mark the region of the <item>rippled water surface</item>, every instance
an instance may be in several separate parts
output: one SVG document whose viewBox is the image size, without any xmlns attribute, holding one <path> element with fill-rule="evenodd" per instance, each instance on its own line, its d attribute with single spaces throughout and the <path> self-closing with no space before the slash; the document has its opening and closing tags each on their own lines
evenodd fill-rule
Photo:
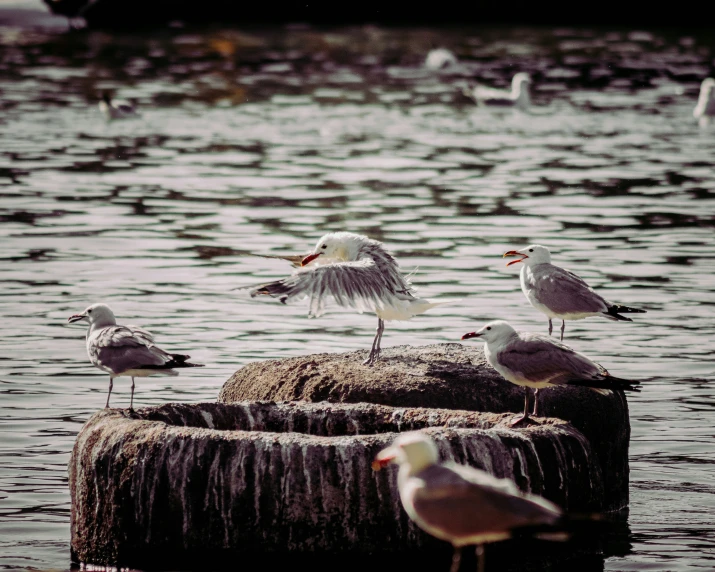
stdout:
<svg viewBox="0 0 715 572">
<path fill-rule="evenodd" d="M 506 269 L 500 253 L 535 242 L 550 246 L 556 262 L 576 271 L 611 300 L 648 309 L 631 324 L 595 319 L 568 323 L 566 340 L 620 376 L 648 379 L 644 392 L 630 399 L 632 424 L 630 536 L 611 550 L 606 570 L 683 570 L 715 568 L 714 432 L 713 425 L 714 254 L 713 243 L 715 129 L 699 128 L 691 118 L 700 80 L 714 71 L 712 39 L 675 34 L 596 30 L 389 30 L 372 27 L 323 31 L 297 27 L 271 30 L 172 30 L 142 35 L 0 28 L 0 566 L 8 569 L 66 569 L 69 565 L 69 501 L 66 466 L 76 432 L 105 401 L 107 378 L 87 362 L 82 328 L 66 325 L 66 318 L 96 301 L 108 302 L 122 321 L 149 327 L 162 345 L 208 365 L 177 378 L 139 379 L 136 403 L 141 406 L 215 399 L 222 383 L 238 367 L 253 360 L 369 347 L 376 318 L 334 308 L 321 318 L 308 320 L 306 306 L 251 300 L 239 287 L 283 276 L 290 270 L 286 262 L 244 255 L 249 250 L 265 254 L 304 253 L 328 230 L 351 230 L 385 241 L 426 297 L 464 299 L 406 323 L 389 323 L 382 345 L 452 342 L 489 319 L 505 318 L 522 329 L 546 332 L 546 319 L 524 301 L 515 268 Z M 529 112 L 477 108 L 460 94 L 472 80 L 505 87 L 516 70 L 532 73 L 534 108 Z M 141 119 L 106 123 L 95 106 L 103 88 L 139 102 Z M 451 70 L 432 73 L 421 66 L 425 54 L 433 46 L 449 46 L 463 63 Z M 114 406 L 128 405 L 129 381 L 115 382 Z"/>
</svg>

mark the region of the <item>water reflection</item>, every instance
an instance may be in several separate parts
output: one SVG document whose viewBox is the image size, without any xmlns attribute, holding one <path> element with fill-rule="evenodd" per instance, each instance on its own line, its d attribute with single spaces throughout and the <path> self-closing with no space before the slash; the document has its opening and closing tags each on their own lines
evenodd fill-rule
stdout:
<svg viewBox="0 0 715 572">
<path fill-rule="evenodd" d="M 505 318 L 526 330 L 544 331 L 544 318 L 524 302 L 515 272 L 502 266 L 501 252 L 533 242 L 548 244 L 559 264 L 572 269 L 607 297 L 645 307 L 649 312 L 635 324 L 615 324 L 594 319 L 570 324 L 570 344 L 625 377 L 651 379 L 643 393 L 632 399 L 631 504 L 629 525 L 608 541 L 606 570 L 712 569 L 713 493 L 709 468 L 713 461 L 713 429 L 703 420 L 715 404 L 707 380 L 713 373 L 712 229 L 715 135 L 691 120 L 700 80 L 713 72 L 713 39 L 635 32 L 592 30 L 387 30 L 369 27 L 356 29 L 178 30 L 142 35 L 0 29 L 0 259 L 3 265 L 0 296 L 0 404 L 0 566 L 7 568 L 67 568 L 69 505 L 65 468 L 76 431 L 103 402 L 107 380 L 86 362 L 82 331 L 64 327 L 66 316 L 94 301 L 108 302 L 125 321 L 144 324 L 168 347 L 197 349 L 191 357 L 209 366 L 174 379 L 148 378 L 134 397 L 142 405 L 215 399 L 222 382 L 240 365 L 258 359 L 361 348 L 373 332 L 374 318 L 336 309 L 309 321 L 305 307 L 253 302 L 234 288 L 285 276 L 289 264 L 245 254 L 306 253 L 327 230 L 360 231 L 385 242 L 407 271 L 416 268 L 422 297 L 464 298 L 463 306 L 443 306 L 408 323 L 391 323 L 387 345 L 447 342 L 492 318 Z M 473 80 L 505 88 L 516 70 L 531 73 L 535 106 L 529 111 L 478 109 L 460 93 Z M 142 118 L 108 124 L 95 108 L 103 89 L 138 101 Z M 436 44 L 453 50 L 461 63 L 436 73 L 421 66 L 425 53 Z M 129 400 L 129 384 L 118 380 L 114 390 L 118 402 Z"/>
</svg>

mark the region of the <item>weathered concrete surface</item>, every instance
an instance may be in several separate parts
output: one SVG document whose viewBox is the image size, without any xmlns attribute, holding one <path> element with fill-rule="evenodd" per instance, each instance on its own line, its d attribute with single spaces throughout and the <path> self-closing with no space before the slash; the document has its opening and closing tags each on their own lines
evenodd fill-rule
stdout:
<svg viewBox="0 0 715 572">
<path fill-rule="evenodd" d="M 368 351 L 339 354 L 323 354 L 251 363 L 237 371 L 224 385 L 218 400 L 225 403 L 249 400 L 356 402 L 368 402 L 400 407 L 442 408 L 489 412 L 523 411 L 523 389 L 505 381 L 487 364 L 480 345 L 440 344 L 419 347 L 403 346 L 384 349 L 382 359 L 374 366 L 361 365 Z M 587 437 L 595 457 L 595 464 L 601 468 L 605 490 L 603 510 L 618 510 L 628 506 L 628 452 L 630 429 L 627 401 L 622 391 L 603 397 L 590 389 L 570 387 L 541 390 L 539 399 L 541 415 L 566 420 Z"/>
<path fill-rule="evenodd" d="M 426 428 L 438 443 L 443 457 L 483 468 L 498 476 L 513 478 L 522 489 L 541 494 L 572 511 L 585 512 L 601 509 L 604 497 L 601 470 L 584 436 L 567 423 L 551 419 L 536 427 L 514 430 L 505 425 L 511 415 L 432 409 L 394 408 L 370 404 L 251 403 L 233 404 L 168 405 L 136 411 L 104 410 L 94 414 L 79 433 L 70 462 L 72 556 L 74 561 L 144 568 L 214 568 L 245 561 L 246 554 L 310 554 L 331 555 L 400 554 L 412 558 L 437 551 L 443 559 L 445 546 L 418 530 L 409 520 L 400 505 L 394 469 L 374 473 L 369 466 L 375 454 L 394 439 L 397 431 Z"/>
</svg>

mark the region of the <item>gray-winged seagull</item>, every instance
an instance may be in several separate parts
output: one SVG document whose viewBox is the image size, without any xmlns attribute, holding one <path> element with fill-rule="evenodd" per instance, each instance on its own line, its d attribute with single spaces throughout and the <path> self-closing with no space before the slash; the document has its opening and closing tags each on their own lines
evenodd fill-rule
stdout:
<svg viewBox="0 0 715 572">
<path fill-rule="evenodd" d="M 511 90 L 504 90 L 478 85 L 471 88 L 466 88 L 463 93 L 472 99 L 478 104 L 496 106 L 514 106 L 522 108 L 526 108 L 530 106 L 531 102 L 529 88 L 531 81 L 530 77 L 527 73 L 521 72 L 512 77 Z"/>
<path fill-rule="evenodd" d="M 508 381 L 525 388 L 525 404 L 523 416 L 513 419 L 512 426 L 529 419 L 529 388 L 535 388 L 535 393 L 533 415 L 538 415 L 538 390 L 542 388 L 569 385 L 587 387 L 603 395 L 610 394 L 611 390 L 626 390 L 639 391 L 638 382 L 615 377 L 609 374 L 607 370 L 584 355 L 550 337 L 538 334 L 518 332 L 505 321 L 497 320 L 489 323 L 476 332 L 468 333 L 462 336 L 462 340 L 479 337 L 485 341 L 484 353 L 489 364 Z"/>
<path fill-rule="evenodd" d="M 420 432 L 409 432 L 398 436 L 391 446 L 381 451 L 373 463 L 373 469 L 378 470 L 392 463 L 399 464 L 397 481 L 401 502 L 408 515 L 421 529 L 438 538 L 450 542 L 455 548 L 452 571 L 458 571 L 462 547 L 469 545 L 477 545 L 480 572 L 484 567 L 483 544 L 507 540 L 521 529 L 557 530 L 563 515 L 559 507 L 542 497 L 521 492 L 511 480 L 497 478 L 482 470 L 449 462 L 439 463 L 437 446 L 430 437 Z M 542 533 L 543 538 L 565 540 L 567 535 L 557 535 Z"/>
<path fill-rule="evenodd" d="M 347 232 L 335 232 L 324 235 L 318 242 L 314 251 L 302 260 L 302 266 L 290 277 L 256 287 L 251 292 L 251 296 L 266 295 L 277 298 L 283 303 L 295 299 L 309 298 L 309 315 L 314 318 L 324 313 L 327 300 L 331 297 L 341 306 L 354 308 L 360 313 L 367 311 L 374 312 L 378 318 L 378 327 L 369 355 L 364 364 L 373 364 L 379 357 L 385 320 L 407 320 L 447 301 L 437 302 L 420 298 L 415 295 L 408 277 L 402 274 L 396 261 L 384 248 L 381 243 L 364 236 Z"/>
<path fill-rule="evenodd" d="M 86 339 L 86 345 L 89 358 L 93 365 L 110 374 L 109 391 L 105 407 L 109 408 L 109 404 L 114 378 L 123 376 L 132 378 L 130 408 L 133 409 L 133 398 L 135 386 L 134 377 L 147 377 L 153 375 L 178 375 L 174 368 L 202 367 L 203 364 L 188 363 L 190 356 L 169 353 L 155 346 L 153 336 L 147 331 L 136 326 L 129 325 L 125 326 L 117 325 L 113 312 L 107 305 L 99 303 L 89 306 L 83 313 L 70 316 L 68 323 L 83 321 L 89 322 Z"/>
<path fill-rule="evenodd" d="M 552 320 L 554 318 L 562 320 L 561 341 L 563 341 L 566 320 L 577 320 L 593 316 L 601 316 L 614 321 L 633 321 L 620 313 L 643 313 L 647 311 L 609 302 L 595 292 L 585 281 L 575 274 L 551 263 L 551 256 L 548 248 L 540 245 L 531 245 L 525 248 L 506 252 L 503 256 L 520 256 L 521 258 L 508 262 L 507 266 L 523 262 L 520 274 L 521 287 L 526 297 L 532 306 L 546 315 L 549 321 L 549 336 L 553 330 Z"/>
<path fill-rule="evenodd" d="M 706 125 L 715 114 L 715 79 L 711 78 L 706 78 L 701 84 L 699 98 L 693 113 L 694 118 L 698 119 L 701 125 Z"/>
</svg>

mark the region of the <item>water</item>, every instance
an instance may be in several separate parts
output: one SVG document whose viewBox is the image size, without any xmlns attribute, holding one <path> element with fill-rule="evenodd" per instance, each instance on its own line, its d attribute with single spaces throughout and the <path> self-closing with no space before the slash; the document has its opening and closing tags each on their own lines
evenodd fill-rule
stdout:
<svg viewBox="0 0 715 572">
<path fill-rule="evenodd" d="M 352 230 L 383 241 L 407 269 L 420 268 L 413 280 L 425 297 L 464 298 L 461 304 L 440 307 L 408 323 L 388 323 L 383 345 L 452 342 L 489 319 L 506 318 L 522 329 L 545 332 L 548 324 L 522 297 L 515 267 L 506 269 L 500 253 L 535 242 L 550 246 L 557 262 L 577 272 L 611 300 L 648 309 L 628 324 L 596 319 L 568 323 L 566 340 L 620 376 L 648 379 L 644 392 L 630 399 L 632 425 L 630 534 L 611 549 L 605 570 L 709 570 L 715 568 L 715 519 L 713 393 L 708 383 L 714 371 L 713 229 L 715 129 L 700 129 L 691 118 L 700 80 L 715 71 L 712 38 L 618 30 L 442 29 L 387 30 L 374 27 L 320 31 L 309 28 L 170 30 L 140 36 L 7 26 L 0 29 L 0 454 L 0 568 L 62 570 L 69 567 L 69 501 L 66 466 L 75 436 L 86 419 L 104 404 L 108 380 L 86 360 L 83 329 L 65 324 L 68 316 L 99 300 L 110 304 L 122 321 L 147 326 L 165 348 L 186 353 L 208 366 L 173 378 L 139 379 L 136 403 L 141 406 L 215 399 L 222 384 L 236 368 L 254 360 L 370 347 L 376 318 L 335 309 L 318 319 L 308 320 L 306 306 L 254 301 L 233 288 L 281 277 L 290 270 L 285 262 L 245 256 L 246 249 L 266 254 L 305 253 L 326 230 Z M 459 94 L 472 77 L 505 87 L 515 71 L 530 71 L 535 83 L 533 112 L 476 108 Z M 102 88 L 139 100 L 142 119 L 107 124 L 95 108 Z M 453 72 L 429 73 L 420 64 L 432 46 L 449 46 L 464 63 Z M 116 382 L 113 405 L 128 405 L 129 380 Z"/>
</svg>

